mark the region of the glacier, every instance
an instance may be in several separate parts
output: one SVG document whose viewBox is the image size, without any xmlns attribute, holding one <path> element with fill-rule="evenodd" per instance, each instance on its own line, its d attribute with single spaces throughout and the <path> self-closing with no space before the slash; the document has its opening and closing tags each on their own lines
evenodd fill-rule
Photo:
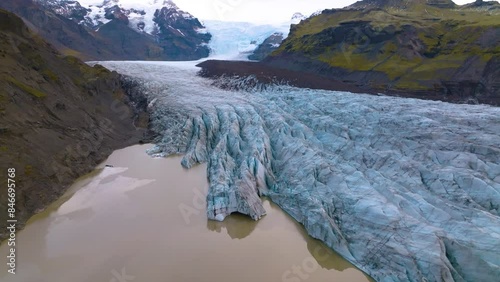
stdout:
<svg viewBox="0 0 500 282">
<path fill-rule="evenodd" d="M 291 24 L 296 23 L 296 19 L 293 19 L 289 22 L 284 22 L 280 24 L 259 24 L 244 22 L 228 22 L 213 20 L 204 20 L 202 25 L 206 26 L 206 30 L 212 34 L 212 38 L 209 44 L 211 51 L 211 58 L 219 58 L 236 60 L 247 60 L 248 55 L 250 54 L 271 35 L 277 32 L 283 34 L 285 38 L 288 36 Z"/>
<path fill-rule="evenodd" d="M 209 219 L 222 220 L 229 214 L 239 212 L 257 220 L 266 214 L 260 198 L 265 195 L 303 225 L 311 236 L 322 241 L 377 281 L 497 281 L 500 274 L 500 108 L 483 105 L 463 105 L 403 98 L 295 88 L 284 85 L 241 87 L 249 83 L 243 78 L 230 81 L 238 91 L 219 89 L 216 82 L 197 76 L 196 62 L 98 62 L 106 67 L 117 71 L 139 83 L 141 91 L 148 96 L 152 127 L 160 136 L 150 154 L 154 156 L 184 155 L 182 165 L 187 168 L 206 162 L 210 186 L 207 198 L 207 215 Z"/>
</svg>

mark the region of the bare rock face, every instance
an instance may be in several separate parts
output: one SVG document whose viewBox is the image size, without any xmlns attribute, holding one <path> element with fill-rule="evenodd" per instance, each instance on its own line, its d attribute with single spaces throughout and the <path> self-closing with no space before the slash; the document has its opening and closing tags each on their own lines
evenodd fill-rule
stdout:
<svg viewBox="0 0 500 282">
<path fill-rule="evenodd" d="M 268 196 L 307 229 L 310 235 L 322 241 L 378 281 L 495 281 L 500 274 L 499 245 L 500 227 L 500 108 L 481 105 L 461 105 L 422 100 L 295 88 L 286 86 L 247 87 L 245 91 L 225 91 L 209 85 L 205 79 L 196 76 L 197 69 L 190 66 L 169 64 L 163 65 L 108 62 L 106 66 L 134 77 L 141 82 L 150 99 L 155 102 L 151 104 L 153 128 L 163 137 L 157 139 L 157 148 L 149 153 L 156 155 L 185 154 L 182 164 L 188 168 L 199 163 L 207 162 L 210 187 L 207 197 L 207 217 L 221 221 L 232 212 L 241 212 L 257 220 L 265 214 L 258 196 Z M 247 83 L 245 78 L 222 83 L 238 85 Z"/>
<path fill-rule="evenodd" d="M 156 11 L 154 21 L 158 27 L 158 32 L 156 35 L 159 41 L 160 46 L 165 50 L 172 50 L 169 55 L 171 59 L 180 60 L 193 60 L 201 58 L 208 57 L 210 51 L 208 44 L 211 38 L 211 34 L 207 33 L 201 33 L 198 31 L 205 28 L 198 19 L 185 12 L 180 11 L 178 7 L 170 1 L 170 5 L 161 9 Z"/>
<path fill-rule="evenodd" d="M 123 10 L 117 5 L 116 5 L 109 8 L 105 8 L 105 13 L 104 17 L 109 20 L 116 20 L 121 21 L 128 25 L 129 24 L 129 20 L 127 16 Z"/>
<path fill-rule="evenodd" d="M 260 44 L 254 52 L 248 58 L 251 60 L 259 61 L 262 60 L 270 54 L 275 50 L 277 50 L 280 45 L 284 39 L 284 35 L 281 33 L 275 33 L 270 36 L 264 40 L 264 42 Z"/>
</svg>

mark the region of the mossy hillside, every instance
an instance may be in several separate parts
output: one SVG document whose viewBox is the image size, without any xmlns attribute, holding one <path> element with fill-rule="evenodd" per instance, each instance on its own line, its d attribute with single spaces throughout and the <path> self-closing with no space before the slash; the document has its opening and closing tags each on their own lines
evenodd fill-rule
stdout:
<svg viewBox="0 0 500 282">
<path fill-rule="evenodd" d="M 31 86 L 21 82 L 12 77 L 7 77 L 3 79 L 5 80 L 24 92 L 25 93 L 32 95 L 34 97 L 39 98 L 43 98 L 47 97 L 47 94 Z"/>
<path fill-rule="evenodd" d="M 386 74 L 390 81 L 385 83 L 401 88 L 410 86 L 413 90 L 432 89 L 437 79 L 445 79 L 457 68 L 473 57 L 479 57 L 484 65 L 493 57 L 500 55 L 500 42 L 498 38 L 500 31 L 500 15 L 483 11 L 456 9 L 443 9 L 429 6 L 415 5 L 412 10 L 389 9 L 353 10 L 338 10 L 326 11 L 319 15 L 311 18 L 292 28 L 292 32 L 282 45 L 272 56 L 278 56 L 284 53 L 296 53 L 326 63 L 331 66 L 351 71 L 380 71 Z M 408 83 L 408 81 L 420 81 L 417 83 Z"/>
<path fill-rule="evenodd" d="M 100 65 L 96 65 L 92 67 L 82 62 L 79 58 L 71 56 L 62 56 L 63 60 L 71 67 L 68 71 L 70 77 L 72 81 L 77 87 L 84 88 L 88 87 L 93 82 L 99 79 L 109 78 L 111 73 L 109 70 Z"/>
<path fill-rule="evenodd" d="M 39 75 L 43 77 L 46 82 L 50 83 L 54 83 L 58 84 L 61 82 L 61 78 L 58 74 L 57 66 L 50 62 L 45 59 L 43 53 L 39 51 L 47 47 L 46 43 L 42 40 L 36 36 L 30 39 L 37 42 L 37 44 L 30 44 L 27 42 L 19 42 L 18 48 L 22 55 L 22 60 L 20 60 L 23 64 L 29 67 L 39 73 Z"/>
</svg>

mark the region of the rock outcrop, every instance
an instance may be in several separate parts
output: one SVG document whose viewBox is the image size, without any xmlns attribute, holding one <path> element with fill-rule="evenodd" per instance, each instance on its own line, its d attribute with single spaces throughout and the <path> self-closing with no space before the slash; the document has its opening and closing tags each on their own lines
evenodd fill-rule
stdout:
<svg viewBox="0 0 500 282">
<path fill-rule="evenodd" d="M 183 65 L 164 65 L 106 62 L 105 66 L 130 75 L 143 83 L 143 87 L 152 102 L 152 127 L 162 136 L 156 140 L 158 147 L 150 153 L 160 155 L 185 154 L 182 164 L 188 168 L 200 163 L 207 163 L 210 186 L 207 198 L 207 217 L 220 221 L 232 212 L 240 212 L 258 220 L 265 213 L 259 196 L 268 196 L 307 229 L 310 235 L 322 241 L 378 281 L 495 281 L 500 274 L 500 216 L 500 108 L 482 105 L 462 105 L 422 100 L 303 89 L 284 86 L 246 88 L 250 91 L 225 91 L 208 85 L 204 79 L 195 76 L 197 69 Z M 226 85 L 248 85 L 244 78 L 222 82 Z"/>
<path fill-rule="evenodd" d="M 273 51 L 277 50 L 284 39 L 284 35 L 281 33 L 275 33 L 270 36 L 264 40 L 264 42 L 259 45 L 253 53 L 249 57 L 248 55 L 248 59 L 258 61 L 262 60 L 272 53 Z"/>
<path fill-rule="evenodd" d="M 90 67 L 74 57 L 61 55 L 50 45 L 29 30 L 20 18 L 4 10 L 0 10 L 0 115 L 0 166 L 2 171 L 12 168 L 16 169 L 16 216 L 19 228 L 35 213 L 43 209 L 49 204 L 60 197 L 76 178 L 92 170 L 114 150 L 136 143 L 144 138 L 149 118 L 146 112 L 147 102 L 139 95 L 127 95 L 127 91 L 135 87 L 122 80 L 121 76 L 98 65 Z M 0 240 L 6 237 L 7 212 L 1 212 L 0 217 Z M 0 193 L 0 210 L 7 211 L 7 193 Z"/>
</svg>

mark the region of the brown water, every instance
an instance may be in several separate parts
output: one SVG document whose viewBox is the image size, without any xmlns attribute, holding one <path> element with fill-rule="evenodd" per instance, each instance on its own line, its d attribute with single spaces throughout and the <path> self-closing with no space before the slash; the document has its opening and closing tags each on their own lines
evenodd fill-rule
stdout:
<svg viewBox="0 0 500 282">
<path fill-rule="evenodd" d="M 104 163 L 115 166 L 99 169 L 78 181 L 65 196 L 44 212 L 35 216 L 17 236 L 17 275 L 8 274 L 6 263 L 0 263 L 0 281 L 39 282 L 234 282 L 280 282 L 371 281 L 365 275 L 321 243 L 307 236 L 303 228 L 273 204 L 266 200 L 264 205 L 269 214 L 257 223 L 241 215 L 231 215 L 223 223 L 207 221 L 205 213 L 206 166 L 199 166 L 187 171 L 180 166 L 180 158 L 154 159 L 143 153 L 150 145 L 132 147 L 117 151 Z M 0 247 L 0 260 L 6 260 L 8 246 L 4 242 Z"/>
</svg>

